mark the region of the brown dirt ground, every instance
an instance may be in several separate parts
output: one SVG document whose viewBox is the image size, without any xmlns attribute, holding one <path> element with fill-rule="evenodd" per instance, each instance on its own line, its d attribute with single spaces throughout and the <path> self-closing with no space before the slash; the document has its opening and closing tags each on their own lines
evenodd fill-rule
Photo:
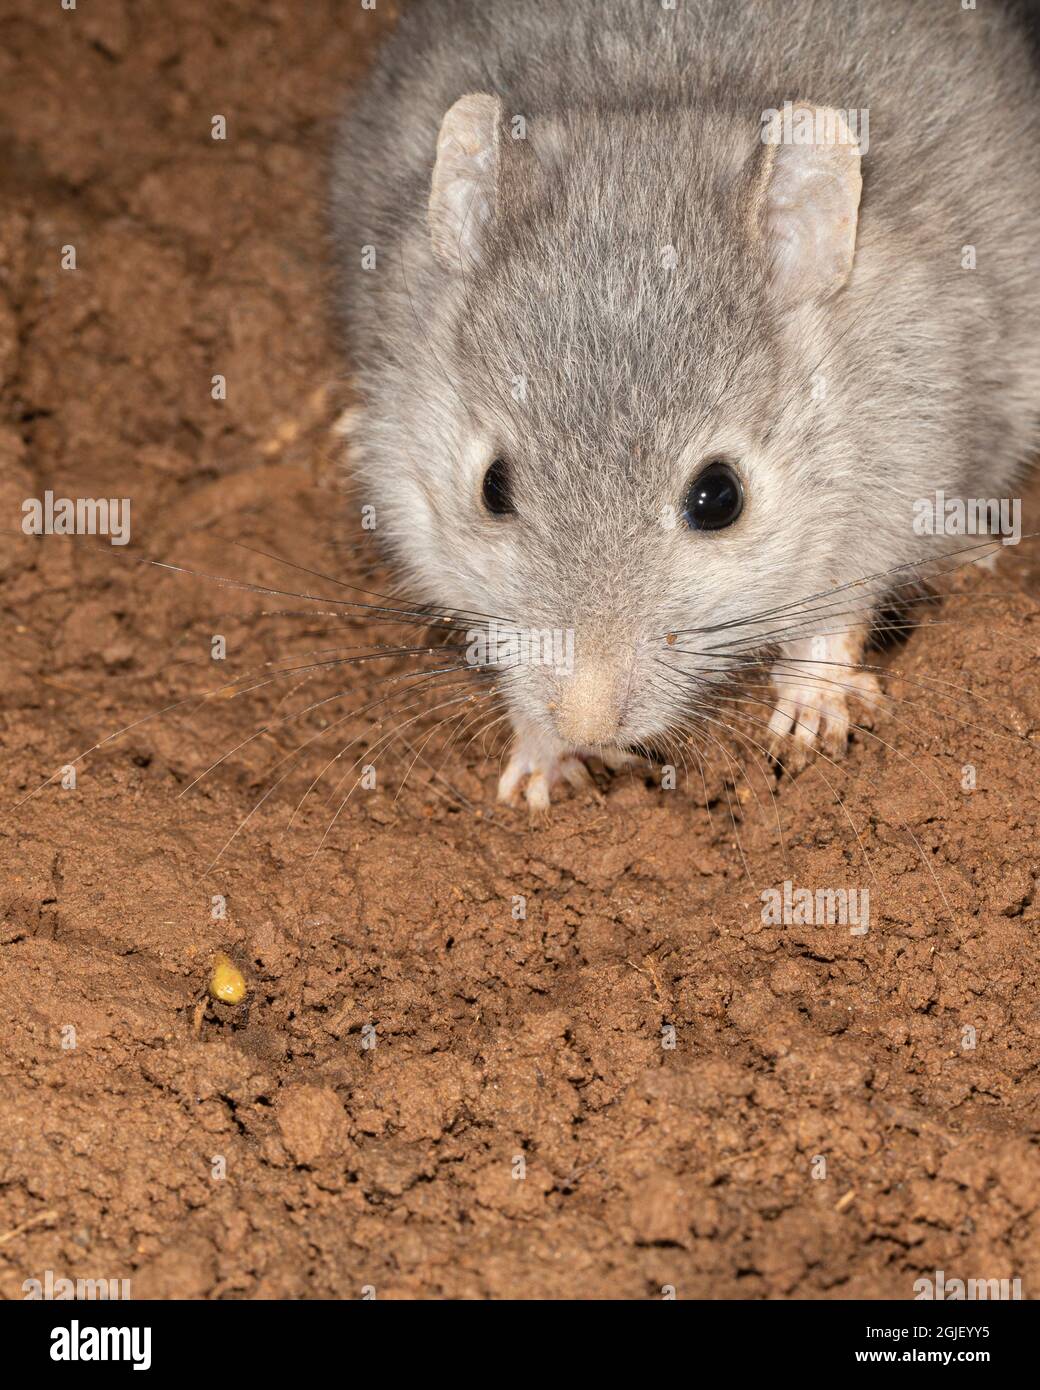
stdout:
<svg viewBox="0 0 1040 1390">
<path fill-rule="evenodd" d="M 326 613 L 349 592 L 229 543 L 236 539 L 320 572 L 381 587 L 340 484 L 333 422 L 343 403 L 342 370 L 327 324 L 322 212 L 325 151 L 335 108 L 390 15 L 340 3 L 82 0 L 77 11 L 5 3 L 0 10 L 0 428 L 3 622 L 0 952 L 0 1296 L 20 1298 L 27 1277 L 130 1277 L 137 1296 L 186 1297 L 481 1297 L 710 1297 L 909 1297 L 920 1273 L 1021 1278 L 1027 1295 L 1040 1289 L 1038 778 L 1037 572 L 1020 547 L 993 575 L 971 572 L 932 625 L 899 652 L 878 739 L 858 738 L 843 771 L 818 767 L 770 788 L 710 766 L 707 791 L 617 777 L 600 804 L 570 798 L 544 827 L 492 808 L 496 759 L 430 742 L 396 795 L 424 732 L 386 756 L 378 789 L 355 794 L 312 859 L 337 803 L 338 764 L 287 831 L 290 808 L 346 737 L 378 738 L 371 717 L 330 727 L 401 663 L 353 669 L 344 701 L 280 725 L 187 784 L 259 726 L 343 688 L 334 672 L 278 676 L 234 699 L 202 694 L 271 660 L 300 666 L 315 649 L 411 637 L 408 629 L 340 624 Z M 59 495 L 132 497 L 134 544 L 21 536 L 21 502 L 50 487 Z M 806 885 L 870 883 L 872 930 L 762 925 L 758 891 L 786 877 Z M 212 1004 L 196 1037 L 194 1012 L 216 950 L 225 950 L 249 978 L 248 1005 Z M 211 574 L 328 596 L 323 603 L 259 595 L 140 563 L 145 554 Z M 48 774 L 106 734 L 182 700 L 81 761 L 74 790 L 53 784 L 12 810 Z M 312 734 L 298 771 L 262 803 L 211 872 L 206 866 L 271 784 L 271 766 Z M 785 863 L 768 800 L 772 789 L 784 824 Z M 215 633 L 228 637 L 227 663 L 209 660 Z M 215 113 L 227 115 L 229 139 L 208 138 Z M 76 245 L 78 269 L 58 269 L 64 244 Z M 216 372 L 228 377 L 227 402 L 209 396 Z M 964 764 L 977 766 L 977 790 L 961 791 Z M 211 916 L 211 894 L 227 896 L 227 918 Z"/>
</svg>

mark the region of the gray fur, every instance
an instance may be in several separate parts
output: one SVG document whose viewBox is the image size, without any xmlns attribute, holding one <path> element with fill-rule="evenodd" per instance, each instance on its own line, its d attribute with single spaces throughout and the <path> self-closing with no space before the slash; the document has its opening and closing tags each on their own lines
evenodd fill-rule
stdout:
<svg viewBox="0 0 1040 1390">
<path fill-rule="evenodd" d="M 409 6 L 342 128 L 333 192 L 341 282 L 363 412 L 352 455 L 364 496 L 417 598 L 499 616 L 523 627 L 574 629 L 579 662 L 610 657 L 627 692 L 619 745 L 650 739 L 679 724 L 689 707 L 657 662 L 667 632 L 732 622 L 918 557 L 935 545 L 912 531 L 913 499 L 929 495 L 1006 496 L 1035 445 L 1040 388 L 1040 119 L 1032 57 L 1015 17 L 989 0 L 968 12 L 954 0 L 678 0 L 674 12 L 651 0 L 431 0 Z M 846 286 L 826 302 L 784 314 L 768 292 L 768 253 L 753 232 L 762 112 L 789 99 L 871 113 L 854 269 Z M 433 257 L 426 218 L 436 139 L 445 112 L 463 93 L 499 94 L 506 116 L 524 115 L 529 139 L 514 142 L 504 126 L 498 207 L 480 264 L 454 275 Z M 730 530 L 697 534 L 661 526 L 662 508 L 678 506 L 700 462 L 721 453 L 741 461 L 748 507 Z M 552 672 L 516 670 L 504 685 L 516 722 L 554 733 Z M 518 516 L 501 520 L 481 512 L 482 471 L 500 453 L 513 464 Z M 719 663 L 682 656 L 692 689 Z M 810 399 L 814 372 L 826 376 L 826 402 Z M 961 269 L 963 245 L 977 247 L 978 269 Z M 377 269 L 361 270 L 361 246 L 376 247 Z M 528 383 L 523 404 L 509 390 L 519 373 Z M 662 269 L 663 247 L 676 248 L 677 267 Z"/>
</svg>

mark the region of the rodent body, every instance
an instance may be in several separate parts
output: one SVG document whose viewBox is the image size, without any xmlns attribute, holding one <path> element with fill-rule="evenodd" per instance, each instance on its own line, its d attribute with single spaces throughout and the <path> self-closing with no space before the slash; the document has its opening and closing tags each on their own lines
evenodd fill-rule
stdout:
<svg viewBox="0 0 1040 1390">
<path fill-rule="evenodd" d="M 839 0 L 646 0 L 432 0 L 407 10 L 341 131 L 333 195 L 344 304 L 363 407 L 352 439 L 354 468 L 415 596 L 457 610 L 497 615 L 516 629 L 572 633 L 573 669 L 515 662 L 500 681 L 519 738 L 501 790 L 541 805 L 581 751 L 651 747 L 695 719 L 717 682 L 767 645 L 778 648 L 778 706 L 763 733 L 838 750 L 847 735 L 849 689 L 870 702 L 877 682 L 859 663 L 864 632 L 892 581 L 876 579 L 950 541 L 914 530 L 914 504 L 931 496 L 1006 498 L 1036 445 L 1040 384 L 1040 121 L 1033 59 L 1013 10 L 904 0 L 866 6 Z M 683 523 L 691 481 L 714 459 L 737 475 L 744 505 L 731 525 L 698 531 Z M 818 595 L 859 582 L 853 617 L 828 629 Z M 502 468 L 505 506 L 489 509 L 486 479 L 495 460 Z M 803 116 L 816 135 L 800 144 L 793 130 Z"/>
</svg>

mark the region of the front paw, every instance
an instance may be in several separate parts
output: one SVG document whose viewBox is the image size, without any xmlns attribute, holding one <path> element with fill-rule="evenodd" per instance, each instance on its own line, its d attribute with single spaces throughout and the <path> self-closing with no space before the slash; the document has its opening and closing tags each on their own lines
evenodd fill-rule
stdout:
<svg viewBox="0 0 1040 1390">
<path fill-rule="evenodd" d="M 521 795 L 532 812 L 548 811 L 554 793 L 565 785 L 598 796 L 598 792 L 582 757 L 559 741 L 536 730 L 527 728 L 518 731 L 506 765 L 499 779 L 498 801 L 516 805 Z"/>
<path fill-rule="evenodd" d="M 769 754 L 784 770 L 794 773 L 805 767 L 815 750 L 820 749 L 830 759 L 845 753 L 855 711 L 855 725 L 867 729 L 873 728 L 873 717 L 883 692 L 875 672 L 863 669 L 859 660 L 862 650 L 850 638 L 826 638 L 821 651 L 818 638 L 797 643 L 774 664 L 771 674 L 777 698 L 768 727 Z"/>
</svg>

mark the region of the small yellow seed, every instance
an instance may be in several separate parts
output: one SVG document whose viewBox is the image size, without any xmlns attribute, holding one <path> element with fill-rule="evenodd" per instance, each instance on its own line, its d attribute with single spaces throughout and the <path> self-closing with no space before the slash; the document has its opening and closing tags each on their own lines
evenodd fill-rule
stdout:
<svg viewBox="0 0 1040 1390">
<path fill-rule="evenodd" d="M 224 1003 L 237 1004 L 243 1000 L 247 991 L 246 982 L 241 972 L 225 954 L 217 953 L 214 959 L 214 964 L 209 983 L 209 992 L 213 998 Z"/>
</svg>

